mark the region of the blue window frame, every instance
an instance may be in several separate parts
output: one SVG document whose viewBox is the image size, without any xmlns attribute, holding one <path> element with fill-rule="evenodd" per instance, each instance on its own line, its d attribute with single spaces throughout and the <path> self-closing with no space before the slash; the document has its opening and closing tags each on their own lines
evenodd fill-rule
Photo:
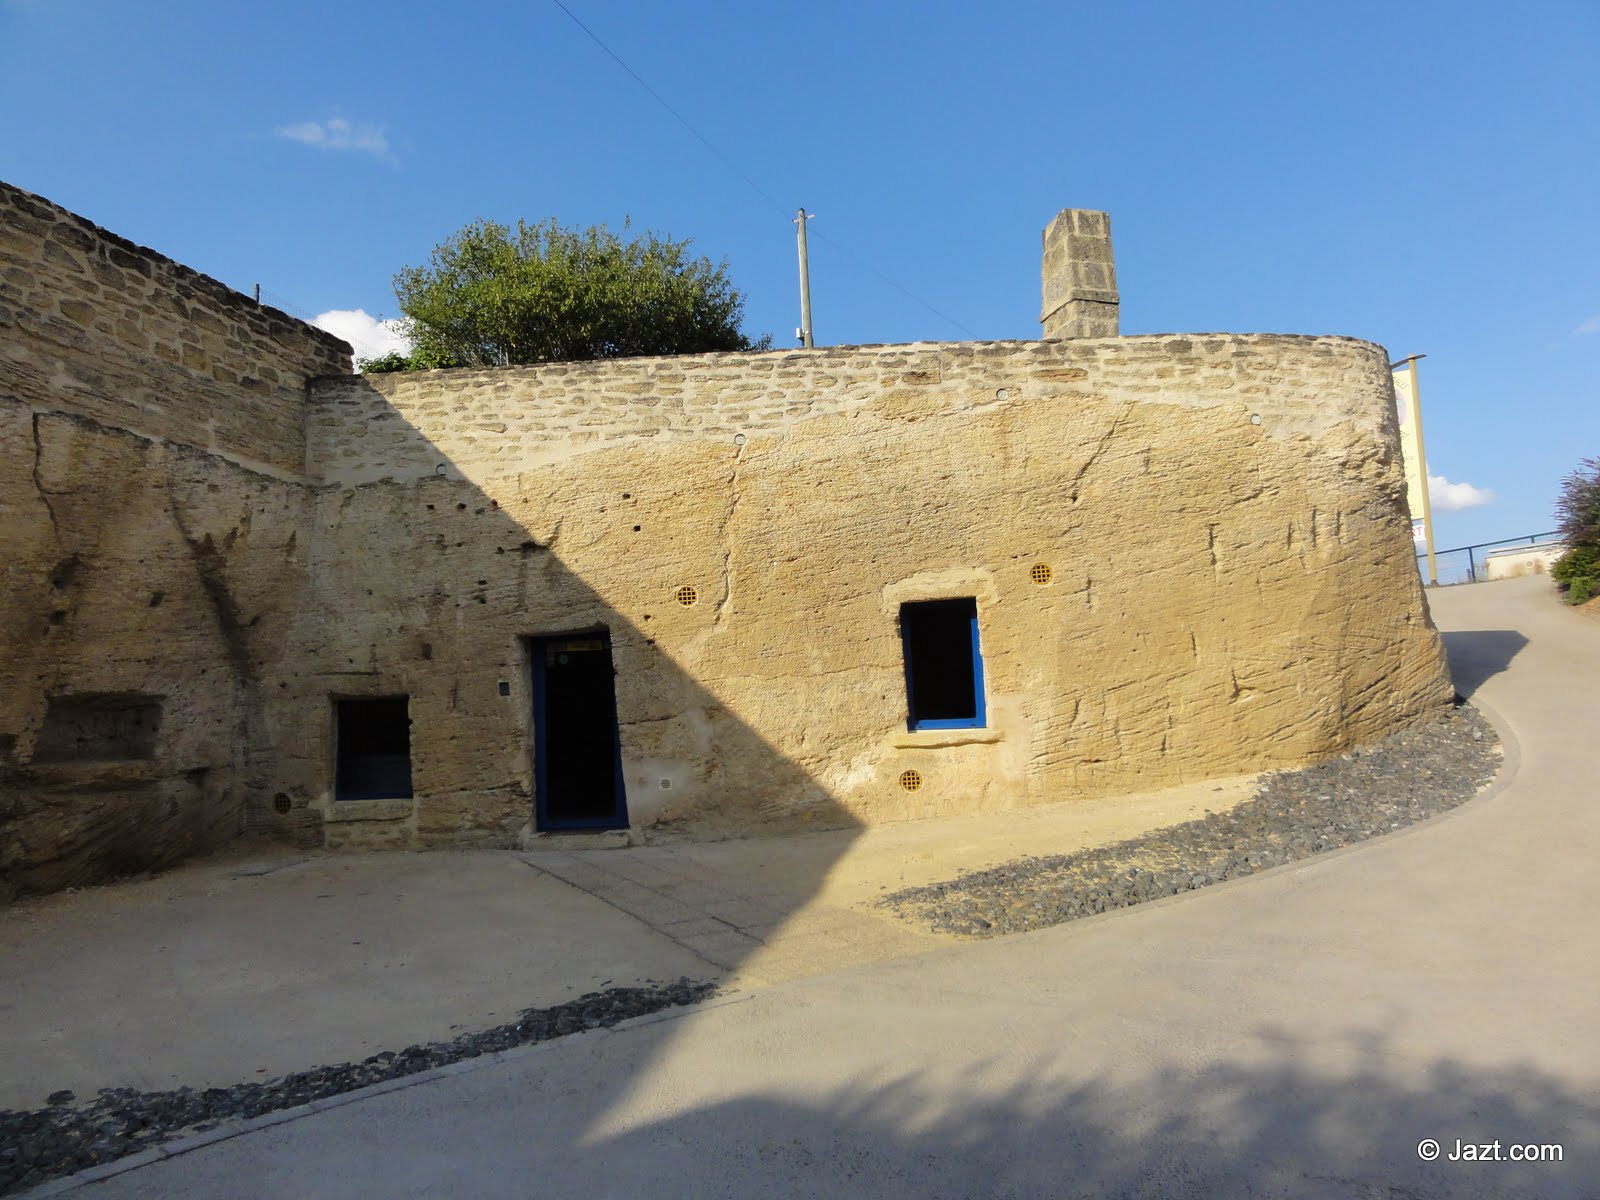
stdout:
<svg viewBox="0 0 1600 1200">
<path fill-rule="evenodd" d="M 908 728 L 912 730 L 979 728 L 986 724 L 983 673 L 976 603 L 974 597 L 906 603 L 900 607 L 900 620 L 907 690 Z"/>
</svg>

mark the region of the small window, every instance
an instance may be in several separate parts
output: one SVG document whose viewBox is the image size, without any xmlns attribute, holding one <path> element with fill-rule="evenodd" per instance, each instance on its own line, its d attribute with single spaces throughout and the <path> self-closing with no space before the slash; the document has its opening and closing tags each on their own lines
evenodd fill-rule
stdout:
<svg viewBox="0 0 1600 1200">
<path fill-rule="evenodd" d="M 32 756 L 35 762 L 99 762 L 154 759 L 162 713 L 162 697 L 133 693 L 83 693 L 50 697 L 44 721 Z"/>
<path fill-rule="evenodd" d="M 983 677 L 975 598 L 966 598 L 902 604 L 900 614 L 906 676 L 910 730 L 984 727 L 985 721 Z"/>
<path fill-rule="evenodd" d="M 413 794 L 411 773 L 408 696 L 364 699 L 344 699 L 336 701 L 336 763 L 335 800 L 411 798 Z"/>
</svg>

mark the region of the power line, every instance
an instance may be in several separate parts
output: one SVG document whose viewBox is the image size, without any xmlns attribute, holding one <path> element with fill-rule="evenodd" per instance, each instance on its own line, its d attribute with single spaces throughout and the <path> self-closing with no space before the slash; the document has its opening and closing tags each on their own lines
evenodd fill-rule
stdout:
<svg viewBox="0 0 1600 1200">
<path fill-rule="evenodd" d="M 623 60 L 561 0 L 552 0 L 572 21 L 653 98 L 726 166 L 777 209 L 784 207 L 749 176 L 670 104 Z"/>
<path fill-rule="evenodd" d="M 812 236 L 830 245 L 842 254 L 860 270 L 876 277 L 882 282 L 895 289 L 950 324 L 961 330 L 974 340 L 979 340 L 979 336 L 965 325 L 944 313 L 922 298 L 856 256 L 846 247 L 833 238 L 819 231 L 813 231 Z"/>
<path fill-rule="evenodd" d="M 552 0 L 592 41 L 733 173 L 740 177 L 749 187 L 775 208 L 787 215 L 788 210 L 670 104 L 616 53 L 561 0 Z M 976 340 L 977 334 L 924 299 L 875 268 L 837 241 L 817 232 L 817 237 L 837 250 L 857 269 L 873 276 Z"/>
</svg>

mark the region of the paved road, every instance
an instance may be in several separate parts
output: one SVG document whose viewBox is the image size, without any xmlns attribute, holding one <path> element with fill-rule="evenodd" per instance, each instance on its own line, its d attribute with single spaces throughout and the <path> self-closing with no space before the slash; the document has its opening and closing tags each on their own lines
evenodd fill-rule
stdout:
<svg viewBox="0 0 1600 1200">
<path fill-rule="evenodd" d="M 1434 591 L 1431 596 L 1462 691 L 1480 701 L 1511 737 L 1510 782 L 1449 815 L 1389 838 L 1230 885 L 1061 927 L 765 987 L 683 1017 L 531 1048 L 497 1062 L 246 1134 L 92 1185 L 93 1200 L 193 1197 L 1078 1196 L 1600 1196 L 1600 957 L 1593 916 L 1600 903 L 1600 809 L 1594 756 L 1600 624 L 1555 606 L 1543 578 Z M 1448 1157 L 1463 1145 L 1560 1144 L 1562 1162 L 1420 1161 L 1416 1146 L 1431 1137 Z"/>
</svg>

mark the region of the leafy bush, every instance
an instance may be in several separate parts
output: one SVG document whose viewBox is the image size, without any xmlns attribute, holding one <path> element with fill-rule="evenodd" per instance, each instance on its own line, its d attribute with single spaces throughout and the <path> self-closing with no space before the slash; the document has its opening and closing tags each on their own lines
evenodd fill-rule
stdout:
<svg viewBox="0 0 1600 1200">
<path fill-rule="evenodd" d="M 1569 550 L 1551 566 L 1551 574 L 1565 595 L 1567 603 L 1576 605 L 1585 603 L 1600 592 L 1600 457 L 1585 459 L 1578 469 L 1564 479 L 1556 507 L 1556 515 L 1562 539 Z"/>
<path fill-rule="evenodd" d="M 366 367 L 370 370 L 470 367 L 768 349 L 771 338 L 750 339 L 740 329 L 745 297 L 728 280 L 727 264 L 689 255 L 689 243 L 649 233 L 624 239 L 602 227 L 568 230 L 552 219 L 538 225 L 519 221 L 515 229 L 485 219 L 468 225 L 434 249 L 429 265 L 403 268 L 395 277 L 396 294 L 413 350 L 409 355 L 390 355 Z"/>
<path fill-rule="evenodd" d="M 414 366 L 410 355 L 395 351 L 391 351 L 381 356 L 374 358 L 361 358 L 356 365 L 363 373 L 370 374 L 413 370 L 418 368 Z"/>
<path fill-rule="evenodd" d="M 1569 584 L 1583 578 L 1600 578 L 1600 549 L 1592 546 L 1579 546 L 1570 550 L 1559 558 L 1551 567 L 1550 574 L 1558 583 Z"/>
<path fill-rule="evenodd" d="M 1600 457 L 1585 459 L 1580 467 L 1563 480 L 1561 494 L 1557 501 L 1556 514 L 1562 540 L 1569 548 L 1576 549 L 1583 547 L 1600 549 Z"/>
</svg>

